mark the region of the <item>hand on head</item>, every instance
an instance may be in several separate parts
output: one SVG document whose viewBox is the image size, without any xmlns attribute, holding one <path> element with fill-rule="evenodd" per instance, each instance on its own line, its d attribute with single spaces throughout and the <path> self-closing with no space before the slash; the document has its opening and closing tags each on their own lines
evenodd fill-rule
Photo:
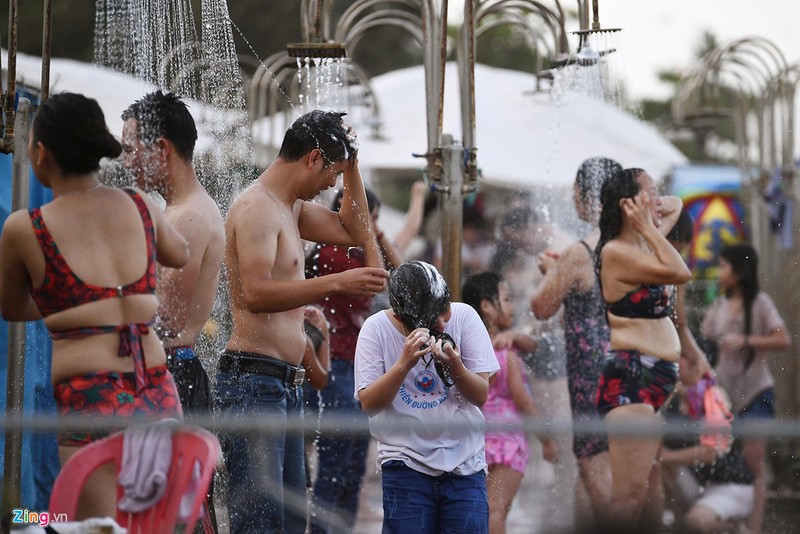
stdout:
<svg viewBox="0 0 800 534">
<path fill-rule="evenodd" d="M 541 273 L 546 274 L 550 270 L 555 267 L 560 256 L 560 255 L 554 252 L 548 250 L 544 252 L 539 255 L 538 267 Z"/>
<path fill-rule="evenodd" d="M 648 226 L 653 226 L 654 222 L 650 207 L 650 198 L 649 193 L 642 191 L 636 195 L 633 199 L 629 198 L 624 198 L 620 200 L 620 205 L 626 218 L 630 221 L 634 229 L 641 233 L 645 231 Z"/>
</svg>

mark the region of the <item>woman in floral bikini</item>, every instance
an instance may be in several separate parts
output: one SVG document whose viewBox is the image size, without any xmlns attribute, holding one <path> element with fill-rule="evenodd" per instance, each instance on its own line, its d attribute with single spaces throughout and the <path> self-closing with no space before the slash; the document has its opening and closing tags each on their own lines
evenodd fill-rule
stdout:
<svg viewBox="0 0 800 534">
<path fill-rule="evenodd" d="M 683 259 L 666 237 L 679 215 L 682 204 L 678 197 L 659 197 L 652 178 L 642 169 L 627 169 L 610 177 L 601 190 L 600 238 L 596 251 L 596 262 L 602 296 L 606 304 L 610 335 L 610 346 L 598 386 L 596 407 L 607 423 L 626 424 L 634 423 L 654 425 L 661 421 L 657 413 L 674 389 L 678 378 L 678 362 L 681 352 L 679 336 L 669 316 L 673 292 L 669 285 L 686 283 L 692 277 Z M 656 458 L 662 440 L 658 435 L 629 436 L 609 432 L 609 453 L 612 475 L 611 503 L 606 519 L 608 532 L 651 532 L 660 529 L 660 511 L 644 510 L 649 488 L 660 488 Z"/>
<path fill-rule="evenodd" d="M 592 421 L 598 418 L 596 403 L 597 383 L 602 370 L 609 337 L 605 311 L 594 269 L 594 250 L 600 235 L 597 226 L 600 214 L 600 189 L 607 179 L 623 169 L 617 162 L 608 158 L 594 157 L 586 160 L 581 164 L 575 179 L 573 199 L 579 218 L 596 228 L 589 236 L 571 245 L 560 256 L 547 252 L 541 256 L 539 266 L 544 275 L 531 300 L 531 308 L 538 319 L 546 319 L 556 314 L 563 302 L 567 373 L 573 421 Z M 610 501 L 611 479 L 606 436 L 574 434 L 573 451 L 577 460 L 581 484 L 589 496 L 591 511 L 580 505 L 576 506 L 578 528 L 592 528 L 592 516 L 598 520 L 607 509 Z"/>
<path fill-rule="evenodd" d="M 53 192 L 54 200 L 40 209 L 15 211 L 6 220 L 0 242 L 0 307 L 5 320 L 26 321 L 43 319 L 53 339 L 52 378 L 57 407 L 60 415 L 115 416 L 181 417 L 181 409 L 174 382 L 165 365 L 165 350 L 150 326 L 159 305 L 155 293 L 155 261 L 172 268 L 181 268 L 189 258 L 185 240 L 165 222 L 159 209 L 141 191 L 130 189 L 123 191 L 100 184 L 97 174 L 102 157 L 118 157 L 122 148 L 108 130 L 98 102 L 78 94 L 56 94 L 41 106 L 32 125 L 28 152 L 36 178 Z M 84 487 L 77 518 L 115 515 L 116 481 L 113 466 L 107 466 Z M 84 444 L 105 434 L 63 431 L 58 438 L 62 464 Z"/>
</svg>

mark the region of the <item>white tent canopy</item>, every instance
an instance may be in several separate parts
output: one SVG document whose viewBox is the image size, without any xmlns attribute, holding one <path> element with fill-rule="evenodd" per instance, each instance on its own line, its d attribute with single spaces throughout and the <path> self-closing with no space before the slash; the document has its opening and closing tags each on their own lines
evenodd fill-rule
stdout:
<svg viewBox="0 0 800 534">
<path fill-rule="evenodd" d="M 543 185 L 570 186 L 580 163 L 587 157 L 602 155 L 617 159 L 625 167 L 643 167 L 658 179 L 673 166 L 686 163 L 686 158 L 650 125 L 608 103 L 575 93 L 565 93 L 556 107 L 549 92 L 533 93 L 535 78 L 530 74 L 475 65 L 478 162 L 484 183 L 495 185 L 528 188 Z M 381 107 L 382 135 L 380 139 L 372 138 L 368 126 L 360 125 L 360 162 L 364 169 L 421 169 L 426 163 L 412 154 L 425 152 L 427 145 L 423 67 L 419 66 L 392 72 L 372 79 L 372 88 Z M 53 59 L 51 65 L 51 89 L 53 93 L 68 91 L 80 92 L 97 99 L 103 109 L 111 132 L 120 136 L 122 127 L 121 112 L 132 102 L 153 89 L 152 85 L 111 70 L 71 60 Z M 461 134 L 459 98 L 456 64 L 447 64 L 443 131 L 459 138 Z M 214 143 L 209 127 L 224 121 L 225 113 L 191 101 L 189 106 L 199 126 L 198 153 L 212 147 Z M 18 54 L 18 81 L 35 87 L 40 84 L 41 58 Z M 258 139 L 269 129 L 266 118 L 254 130 Z"/>
<path fill-rule="evenodd" d="M 548 92 L 534 92 L 535 78 L 529 74 L 476 64 L 476 141 L 478 162 L 484 182 L 495 185 L 528 188 L 541 185 L 572 186 L 577 168 L 584 159 L 594 156 L 606 156 L 616 159 L 625 167 L 642 167 L 657 179 L 668 173 L 672 166 L 686 163 L 686 158 L 652 126 L 606 102 L 567 91 L 556 106 Z M 364 168 L 385 169 L 416 169 L 425 166 L 424 161 L 411 155 L 426 152 L 426 123 L 423 67 L 413 67 L 374 77 L 371 85 L 381 107 L 382 139 L 374 139 L 363 126 L 360 135 L 360 163 Z M 443 132 L 452 134 L 457 139 L 461 137 L 460 112 L 456 64 L 447 64 Z"/>
<path fill-rule="evenodd" d="M 80 93 L 97 100 L 104 114 L 110 132 L 117 137 L 121 137 L 123 122 L 120 115 L 129 105 L 146 94 L 157 89 L 154 85 L 108 68 L 73 60 L 53 58 L 50 65 L 50 94 L 66 92 Z M 197 124 L 199 137 L 195 150 L 199 152 L 210 149 L 214 143 L 211 125 L 222 123 L 226 113 L 192 100 L 187 100 L 187 104 Z M 24 54 L 17 54 L 17 82 L 29 87 L 40 88 L 41 82 L 41 58 Z"/>
</svg>

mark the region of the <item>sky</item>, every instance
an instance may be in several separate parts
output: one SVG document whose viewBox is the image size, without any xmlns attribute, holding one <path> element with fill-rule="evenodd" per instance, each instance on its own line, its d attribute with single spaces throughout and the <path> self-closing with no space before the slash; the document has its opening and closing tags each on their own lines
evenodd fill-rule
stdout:
<svg viewBox="0 0 800 534">
<path fill-rule="evenodd" d="M 800 40 L 798 26 L 800 22 L 800 0 L 599 0 L 599 18 L 602 27 L 620 27 L 624 30 L 613 37 L 618 51 L 614 60 L 616 70 L 624 81 L 629 95 L 634 99 L 666 97 L 670 95 L 670 87 L 658 81 L 656 72 L 673 68 L 688 70 L 697 63 L 694 52 L 705 30 L 711 31 L 722 45 L 742 37 L 757 36 L 769 39 L 781 50 L 789 64 L 800 61 Z M 462 17 L 464 0 L 450 0 L 451 22 Z M 577 0 L 560 0 L 564 9 L 577 9 Z M 572 48 L 576 45 L 575 37 L 570 35 Z M 578 29 L 567 26 L 568 31 Z"/>
</svg>

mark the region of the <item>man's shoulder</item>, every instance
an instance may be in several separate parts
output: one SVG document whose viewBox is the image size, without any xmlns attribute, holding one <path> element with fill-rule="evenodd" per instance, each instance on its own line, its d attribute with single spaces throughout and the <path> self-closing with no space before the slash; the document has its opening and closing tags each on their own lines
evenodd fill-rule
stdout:
<svg viewBox="0 0 800 534">
<path fill-rule="evenodd" d="M 278 205 L 274 199 L 263 186 L 252 184 L 236 196 L 227 213 L 226 220 L 235 220 L 242 217 L 246 217 L 249 219 L 252 217 L 265 218 L 276 210 L 269 209 L 269 205 Z"/>
<path fill-rule="evenodd" d="M 190 228 L 210 239 L 216 235 L 224 233 L 224 223 L 218 205 L 206 192 L 201 195 L 193 195 L 184 201 L 167 206 L 164 214 L 166 219 L 174 226 L 179 229 Z"/>
</svg>

